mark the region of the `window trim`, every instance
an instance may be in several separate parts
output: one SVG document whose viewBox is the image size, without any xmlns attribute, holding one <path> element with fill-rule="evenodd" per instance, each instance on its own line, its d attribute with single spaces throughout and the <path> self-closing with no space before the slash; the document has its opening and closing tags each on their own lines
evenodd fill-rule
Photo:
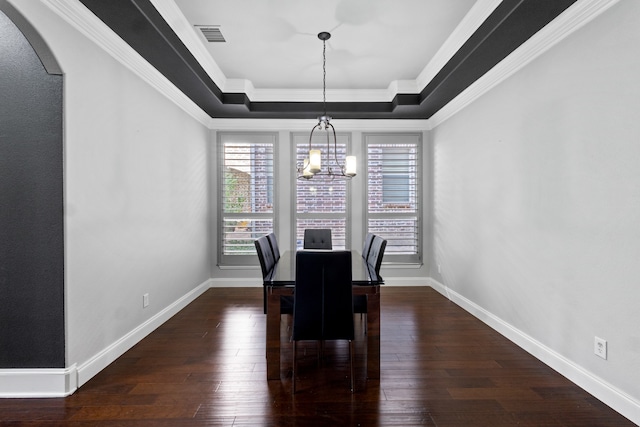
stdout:
<svg viewBox="0 0 640 427">
<path fill-rule="evenodd" d="M 278 153 L 278 132 L 257 132 L 225 131 L 217 133 L 216 137 L 217 173 L 216 203 L 217 217 L 217 240 L 216 238 L 217 261 L 218 267 L 234 267 L 259 266 L 259 261 L 257 253 L 250 255 L 224 255 L 223 251 L 224 233 L 224 218 L 244 218 L 248 216 L 257 219 L 266 219 L 271 218 L 273 226 L 273 232 L 277 234 L 278 222 L 278 185 L 274 185 L 272 191 L 273 200 L 271 213 L 227 213 L 223 212 L 224 182 L 225 165 L 224 144 L 230 142 L 239 142 L 257 144 L 271 144 L 273 148 L 273 183 L 278 184 L 279 174 L 277 165 Z"/>
<path fill-rule="evenodd" d="M 423 250 L 424 209 L 423 192 L 424 185 L 423 176 L 424 165 L 423 150 L 423 136 L 421 132 L 365 132 L 362 134 L 364 161 L 364 168 L 363 214 L 364 220 L 362 226 L 363 237 L 369 232 L 368 227 L 369 219 L 389 219 L 407 217 L 416 217 L 417 225 L 417 231 L 416 254 L 394 254 L 386 251 L 383 260 L 384 265 L 394 264 L 413 265 L 422 265 L 424 255 Z M 403 144 L 415 143 L 417 148 L 416 197 L 416 212 L 369 213 L 369 146 L 376 144 L 395 144 Z M 385 141 L 379 140 L 383 137 Z"/>
</svg>

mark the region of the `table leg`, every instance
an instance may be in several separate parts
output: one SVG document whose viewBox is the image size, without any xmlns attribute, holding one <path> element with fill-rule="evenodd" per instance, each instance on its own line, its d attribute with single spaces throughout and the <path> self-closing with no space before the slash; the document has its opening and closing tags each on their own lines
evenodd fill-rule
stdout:
<svg viewBox="0 0 640 427">
<path fill-rule="evenodd" d="M 376 292 L 368 295 L 367 310 L 367 378 L 372 379 L 380 379 L 380 293 Z"/>
<path fill-rule="evenodd" d="M 267 289 L 267 308 L 266 331 L 266 340 L 267 380 L 280 379 L 280 313 L 281 309 L 280 304 L 281 299 L 279 295 L 274 295 L 271 289 Z"/>
</svg>

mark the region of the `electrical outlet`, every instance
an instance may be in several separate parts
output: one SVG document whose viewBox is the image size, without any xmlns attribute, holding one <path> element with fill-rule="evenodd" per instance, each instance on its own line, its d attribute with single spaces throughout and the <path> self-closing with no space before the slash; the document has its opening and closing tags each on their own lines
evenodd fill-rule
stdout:
<svg viewBox="0 0 640 427">
<path fill-rule="evenodd" d="M 143 295 L 143 308 L 146 308 L 149 304 L 149 294 L 147 293 Z"/>
<path fill-rule="evenodd" d="M 594 342 L 594 353 L 598 356 L 606 360 L 607 358 L 607 341 L 603 339 L 596 336 Z"/>
<path fill-rule="evenodd" d="M 441 265 L 439 264 L 437 264 L 437 270 L 438 274 L 441 274 Z"/>
</svg>

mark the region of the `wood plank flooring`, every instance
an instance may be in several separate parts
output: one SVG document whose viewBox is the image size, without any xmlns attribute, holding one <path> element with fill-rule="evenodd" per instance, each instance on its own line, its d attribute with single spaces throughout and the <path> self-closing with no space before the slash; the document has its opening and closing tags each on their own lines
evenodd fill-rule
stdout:
<svg viewBox="0 0 640 427">
<path fill-rule="evenodd" d="M 391 426 L 631 426 L 635 425 L 531 356 L 429 287 L 386 287 L 381 290 L 381 380 L 366 380 L 364 320 L 356 315 L 356 393 L 349 393 L 347 343 L 326 343 L 323 361 L 318 362 L 315 343 L 303 342 L 298 351 L 299 370 L 297 394 L 291 395 L 291 346 L 289 342 L 290 316 L 283 316 L 281 334 L 283 339 L 281 380 L 266 381 L 265 328 L 261 288 L 215 288 L 208 291 L 67 398 L 43 399 L 0 399 L 0 425 L 7 426 Z"/>
</svg>

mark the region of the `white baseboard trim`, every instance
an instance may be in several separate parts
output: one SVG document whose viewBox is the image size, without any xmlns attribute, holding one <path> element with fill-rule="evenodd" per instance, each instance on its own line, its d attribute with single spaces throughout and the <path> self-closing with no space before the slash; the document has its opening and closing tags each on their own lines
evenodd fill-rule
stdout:
<svg viewBox="0 0 640 427">
<path fill-rule="evenodd" d="M 0 398 L 30 398 L 63 397 L 70 395 L 77 389 L 77 373 L 76 364 L 66 368 L 45 368 L 23 369 L 0 369 Z"/>
<path fill-rule="evenodd" d="M 563 356 L 481 307 L 432 278 L 429 278 L 430 286 L 474 316 L 507 338 L 562 375 L 636 424 L 640 425 L 640 401 L 618 389 L 579 365 Z"/>
<path fill-rule="evenodd" d="M 51 368 L 33 369 L 0 369 L 0 398 L 36 398 L 63 397 L 73 394 L 79 386 L 85 383 L 149 334 L 211 287 L 212 280 L 209 279 L 146 321 L 82 364 L 58 369 Z"/>
<path fill-rule="evenodd" d="M 251 279 L 245 278 L 213 278 L 209 280 L 212 288 L 224 288 L 229 287 L 233 288 L 246 287 L 262 287 L 262 279 L 260 278 Z"/>
<path fill-rule="evenodd" d="M 430 286 L 429 278 L 425 277 L 391 277 L 383 276 L 384 282 L 385 282 L 384 287 L 407 286 Z"/>
<path fill-rule="evenodd" d="M 211 279 L 209 279 L 149 319 L 85 362 L 79 365 L 77 369 L 77 387 L 81 386 L 103 369 L 164 323 L 211 287 Z"/>
<path fill-rule="evenodd" d="M 262 287 L 261 279 L 233 278 L 213 278 L 210 280 L 212 288 L 222 288 L 229 287 L 233 288 L 240 287 Z M 385 286 L 430 286 L 430 282 L 428 278 L 424 277 L 384 277 Z"/>
</svg>

